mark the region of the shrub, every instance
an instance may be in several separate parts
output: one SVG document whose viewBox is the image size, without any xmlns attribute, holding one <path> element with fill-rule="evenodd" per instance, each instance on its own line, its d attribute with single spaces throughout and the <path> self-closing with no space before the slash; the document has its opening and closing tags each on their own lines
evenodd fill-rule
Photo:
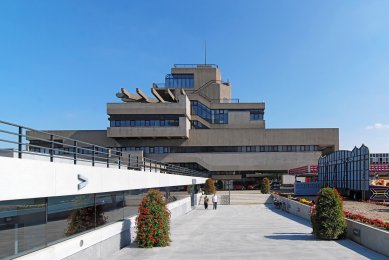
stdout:
<svg viewBox="0 0 389 260">
<path fill-rule="evenodd" d="M 150 190 L 144 197 L 140 204 L 139 209 L 138 215 L 136 220 L 137 230 L 137 234 L 136 241 L 139 247 L 147 248 L 156 247 L 161 247 L 168 246 L 170 242 L 170 213 L 166 206 L 166 202 L 164 198 L 162 193 L 157 190 Z"/>
<path fill-rule="evenodd" d="M 343 210 L 343 203 L 342 198 L 339 194 L 336 189 L 332 188 L 323 188 L 319 193 L 319 197 L 317 203 L 316 209 L 312 214 L 312 221 L 313 231 L 315 236 L 320 239 L 324 239 L 328 240 L 333 239 L 337 239 L 341 238 L 344 234 L 347 226 L 346 225 L 345 216 Z"/>
<path fill-rule="evenodd" d="M 261 189 L 261 193 L 265 194 L 269 194 L 270 192 L 270 183 L 269 179 L 265 177 L 265 178 L 262 179 Z"/>
<path fill-rule="evenodd" d="M 207 179 L 205 183 L 204 190 L 205 194 L 209 195 L 215 193 L 216 189 L 215 188 L 214 180 L 212 179 Z"/>
</svg>

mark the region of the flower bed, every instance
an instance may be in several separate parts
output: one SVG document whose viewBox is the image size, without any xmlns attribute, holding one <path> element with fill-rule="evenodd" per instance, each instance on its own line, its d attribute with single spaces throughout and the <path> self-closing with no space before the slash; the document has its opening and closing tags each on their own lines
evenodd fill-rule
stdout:
<svg viewBox="0 0 389 260">
<path fill-rule="evenodd" d="M 358 221 L 359 222 L 374 226 L 381 229 L 388 230 L 389 230 L 389 222 L 383 222 L 382 220 L 378 219 L 374 219 L 368 218 L 362 215 L 358 214 L 354 214 L 350 212 L 346 211 L 345 210 L 345 214 L 346 218 Z"/>
<path fill-rule="evenodd" d="M 387 230 L 389 230 L 389 222 L 385 222 L 379 219 L 374 219 L 366 217 L 360 214 L 355 214 L 351 212 L 347 211 L 344 211 L 345 215 L 346 218 L 350 219 L 366 224 L 382 229 Z M 291 199 L 310 206 L 312 205 L 312 201 L 302 198 L 288 197 Z"/>
</svg>

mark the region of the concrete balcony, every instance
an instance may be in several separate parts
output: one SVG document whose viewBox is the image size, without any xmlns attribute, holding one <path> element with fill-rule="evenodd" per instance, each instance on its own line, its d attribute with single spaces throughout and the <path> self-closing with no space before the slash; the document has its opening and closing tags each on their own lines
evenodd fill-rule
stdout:
<svg viewBox="0 0 389 260">
<path fill-rule="evenodd" d="M 165 114 L 174 115 L 183 115 L 190 116 L 190 103 L 187 98 L 183 98 L 177 103 L 141 103 L 137 102 L 119 103 L 107 103 L 107 115 L 120 115 L 155 114 L 161 115 Z"/>
</svg>

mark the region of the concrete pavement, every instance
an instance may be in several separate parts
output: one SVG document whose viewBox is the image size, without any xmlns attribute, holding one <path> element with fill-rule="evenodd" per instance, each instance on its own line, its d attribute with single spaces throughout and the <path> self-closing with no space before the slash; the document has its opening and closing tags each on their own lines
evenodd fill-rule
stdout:
<svg viewBox="0 0 389 260">
<path fill-rule="evenodd" d="M 186 215 L 174 220 L 171 225 L 171 236 L 172 242 L 170 246 L 163 248 L 144 249 L 138 248 L 134 245 L 124 248 L 112 256 L 111 260 L 128 259 L 226 259 L 345 259 L 387 259 L 386 257 L 365 248 L 349 240 L 333 241 L 318 241 L 310 234 L 311 230 L 309 222 L 290 214 L 262 204 L 263 205 L 232 205 L 228 206 L 220 205 L 216 211 L 209 209 L 205 211 L 203 207 L 199 207 Z"/>
</svg>

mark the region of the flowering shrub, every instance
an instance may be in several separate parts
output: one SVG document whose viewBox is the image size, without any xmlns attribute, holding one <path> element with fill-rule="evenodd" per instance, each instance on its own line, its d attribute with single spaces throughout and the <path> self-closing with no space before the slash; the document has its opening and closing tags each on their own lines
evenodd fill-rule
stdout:
<svg viewBox="0 0 389 260">
<path fill-rule="evenodd" d="M 156 246 L 156 247 L 161 246 L 161 247 L 168 246 L 170 242 L 170 213 L 166 206 L 166 202 L 161 192 L 157 190 L 150 190 L 144 197 L 139 207 L 138 215 L 136 220 L 137 230 L 137 234 L 136 241 L 139 247 L 150 248 Z"/>
<path fill-rule="evenodd" d="M 321 239 L 338 239 L 344 235 L 346 228 L 345 216 L 343 210 L 343 203 L 342 198 L 339 194 L 336 189 L 332 188 L 324 188 L 320 191 L 315 212 L 313 212 L 312 219 L 312 223 L 315 236 Z"/>
<path fill-rule="evenodd" d="M 297 201 L 299 201 L 299 202 L 307 205 L 312 206 L 313 203 L 311 203 L 313 202 L 304 198 L 298 198 Z"/>
<path fill-rule="evenodd" d="M 389 222 L 383 222 L 382 220 L 378 219 L 374 219 L 368 218 L 362 215 L 358 214 L 354 214 L 350 212 L 346 211 L 345 210 L 345 214 L 346 218 L 352 219 L 357 221 L 363 223 L 377 227 L 382 229 L 389 230 Z"/>
</svg>

